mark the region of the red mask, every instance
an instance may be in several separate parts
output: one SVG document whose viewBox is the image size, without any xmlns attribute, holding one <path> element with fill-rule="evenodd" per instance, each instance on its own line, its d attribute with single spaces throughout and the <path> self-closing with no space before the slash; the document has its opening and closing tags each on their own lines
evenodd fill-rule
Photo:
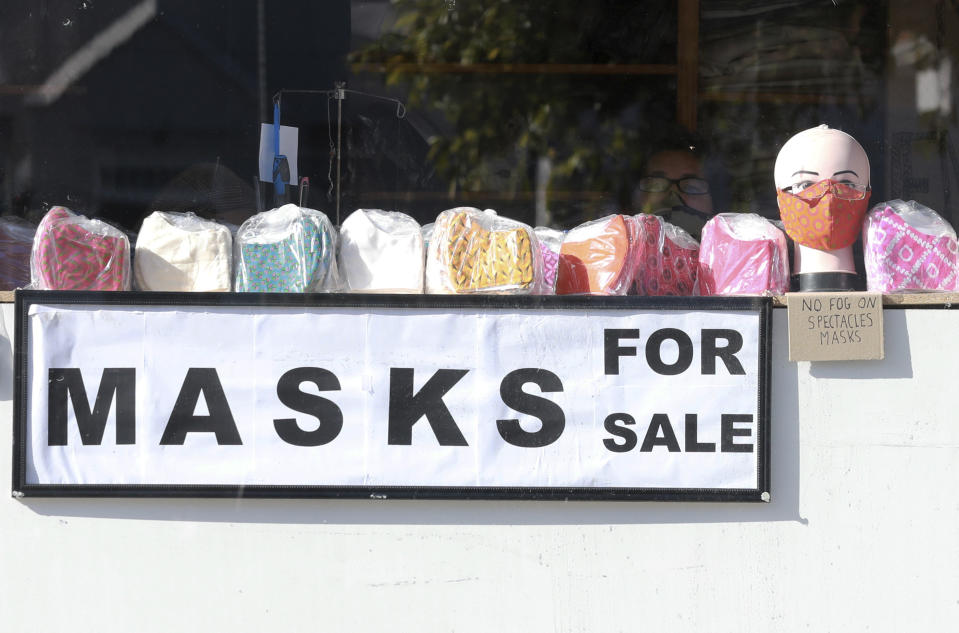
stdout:
<svg viewBox="0 0 959 633">
<path fill-rule="evenodd" d="M 778 190 L 777 196 L 780 212 L 787 234 L 797 243 L 817 250 L 832 251 L 847 247 L 854 243 L 861 230 L 864 216 L 868 207 L 870 191 L 858 189 L 848 184 L 825 179 L 797 193 Z"/>
</svg>

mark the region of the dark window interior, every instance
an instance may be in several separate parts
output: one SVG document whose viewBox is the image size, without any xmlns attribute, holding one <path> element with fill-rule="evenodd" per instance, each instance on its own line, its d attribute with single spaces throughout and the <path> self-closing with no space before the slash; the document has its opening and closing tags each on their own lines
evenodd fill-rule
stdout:
<svg viewBox="0 0 959 633">
<path fill-rule="evenodd" d="M 823 123 L 848 131 L 865 146 L 872 165 L 873 200 L 917 199 L 956 224 L 951 191 L 959 173 L 952 54 L 958 46 L 959 4 L 954 0 L 823 1 L 649 0 L 468 2 L 464 0 L 314 1 L 52 0 L 0 5 L 0 213 L 36 220 L 55 203 L 134 231 L 152 210 L 188 210 L 234 224 L 277 202 L 271 183 L 256 182 L 260 123 L 272 122 L 274 94 L 281 93 L 281 122 L 299 128 L 299 171 L 311 181 L 308 205 L 336 218 L 336 139 L 340 137 L 340 216 L 358 208 L 396 209 L 427 223 L 443 210 L 460 204 L 491 209 L 531 224 L 567 227 L 609 213 L 629 210 L 644 161 L 659 148 L 694 146 L 702 158 L 716 211 L 752 211 L 778 217 L 771 169 L 781 143 L 800 130 Z M 328 95 L 339 81 L 350 91 L 340 103 Z"/>
</svg>

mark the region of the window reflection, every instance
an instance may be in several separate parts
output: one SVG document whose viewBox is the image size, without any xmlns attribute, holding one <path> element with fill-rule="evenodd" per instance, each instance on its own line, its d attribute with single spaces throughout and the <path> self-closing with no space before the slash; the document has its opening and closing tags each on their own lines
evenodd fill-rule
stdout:
<svg viewBox="0 0 959 633">
<path fill-rule="evenodd" d="M 340 130 L 323 95 L 285 97 L 282 121 L 299 129 L 298 167 L 310 181 L 310 204 L 329 212 L 333 203 L 335 138 L 340 131 L 342 208 L 396 208 L 427 224 L 442 210 L 459 204 L 487 208 L 531 224 L 568 227 L 611 212 L 747 211 L 778 217 L 771 169 L 780 145 L 796 132 L 825 122 L 860 139 L 872 161 L 874 199 L 917 199 L 953 221 L 950 193 L 957 178 L 953 61 L 959 15 L 956 3 L 942 0 L 830 2 L 787 0 L 762 5 L 734 0 L 440 2 L 435 0 L 297 2 L 146 0 L 106 3 L 51 1 L 40 5 L 3 3 L 0 20 L 0 213 L 36 220 L 53 204 L 63 204 L 133 231 L 151 210 L 193 211 L 234 225 L 275 202 L 270 184 L 256 180 L 260 122 L 269 122 L 271 97 L 282 89 L 330 90 L 340 80 L 353 90 L 402 100 L 408 112 L 401 120 L 390 103 L 353 95 L 344 100 Z M 655 171 L 675 180 L 691 174 L 709 181 L 709 205 L 675 187 L 669 204 L 645 196 L 638 182 Z M 651 166 L 669 152 L 689 153 L 696 161 L 684 170 Z"/>
</svg>

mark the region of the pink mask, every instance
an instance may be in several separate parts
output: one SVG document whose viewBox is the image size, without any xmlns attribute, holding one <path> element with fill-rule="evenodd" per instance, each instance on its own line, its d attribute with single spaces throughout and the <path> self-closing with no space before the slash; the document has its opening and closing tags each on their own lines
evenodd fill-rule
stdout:
<svg viewBox="0 0 959 633">
<path fill-rule="evenodd" d="M 765 219 L 753 214 L 718 214 L 704 226 L 699 257 L 699 283 L 702 296 L 748 294 L 782 294 L 789 289 L 789 272 L 786 239 L 782 232 Z"/>
<path fill-rule="evenodd" d="M 957 244 L 954 235 L 931 235 L 918 230 L 908 224 L 888 205 L 883 205 L 871 211 L 864 232 L 864 256 L 867 274 L 867 286 L 869 290 L 886 293 L 914 290 L 954 290 L 957 278 Z"/>
</svg>

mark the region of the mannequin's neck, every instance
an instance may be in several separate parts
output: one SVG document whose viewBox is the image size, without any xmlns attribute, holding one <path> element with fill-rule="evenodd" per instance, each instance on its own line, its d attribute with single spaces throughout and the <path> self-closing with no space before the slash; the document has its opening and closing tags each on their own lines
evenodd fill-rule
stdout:
<svg viewBox="0 0 959 633">
<path fill-rule="evenodd" d="M 842 272 L 855 274 L 855 266 L 851 246 L 832 251 L 823 251 L 797 244 L 794 251 L 795 257 L 793 274 L 817 273 L 822 272 Z"/>
</svg>

